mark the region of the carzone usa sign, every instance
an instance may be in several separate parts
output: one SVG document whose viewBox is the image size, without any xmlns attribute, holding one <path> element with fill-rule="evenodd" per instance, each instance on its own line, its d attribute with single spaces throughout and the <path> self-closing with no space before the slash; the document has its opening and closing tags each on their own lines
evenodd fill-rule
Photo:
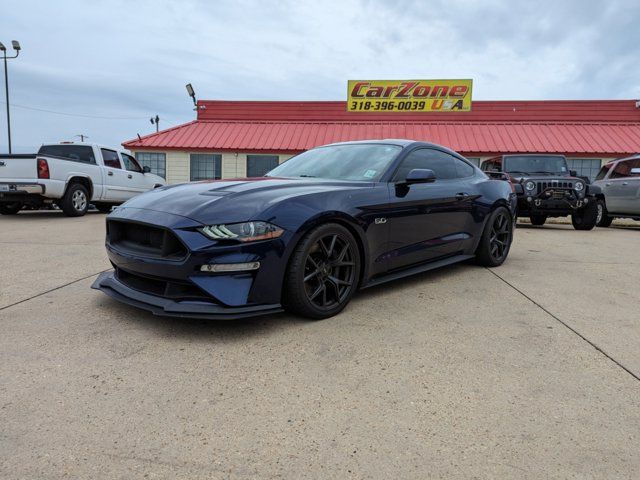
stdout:
<svg viewBox="0 0 640 480">
<path fill-rule="evenodd" d="M 351 112 L 399 112 L 403 111 L 420 112 L 438 112 L 471 111 L 472 80 L 468 79 L 461 80 L 349 80 L 347 110 Z"/>
</svg>

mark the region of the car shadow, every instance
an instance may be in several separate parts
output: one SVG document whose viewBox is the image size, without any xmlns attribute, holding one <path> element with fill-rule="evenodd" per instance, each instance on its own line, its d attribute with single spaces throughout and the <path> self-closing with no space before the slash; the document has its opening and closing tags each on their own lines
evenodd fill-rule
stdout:
<svg viewBox="0 0 640 480">
<path fill-rule="evenodd" d="M 303 318 L 288 314 L 286 312 L 255 317 L 232 320 L 199 319 L 159 316 L 123 303 L 109 297 L 100 297 L 94 300 L 96 310 L 104 312 L 105 317 L 120 322 L 129 322 L 134 323 L 144 330 L 154 332 L 161 337 L 178 337 L 196 342 L 207 341 L 213 338 L 231 342 L 241 341 L 254 336 L 265 336 L 275 332 L 295 325 L 300 326 L 311 322 Z"/>
<path fill-rule="evenodd" d="M 159 316 L 123 303 L 106 296 L 98 296 L 94 301 L 94 308 L 115 321 L 136 323 L 143 330 L 155 332 L 160 337 L 178 337 L 195 342 L 206 342 L 216 339 L 230 342 L 243 341 L 250 337 L 266 336 L 285 330 L 306 328 L 319 322 L 284 312 L 251 318 L 232 320 L 214 320 Z M 417 285 L 437 282 L 449 275 L 459 274 L 469 268 L 483 268 L 464 262 L 456 265 L 452 265 L 414 275 L 358 291 L 352 300 L 365 301 L 382 294 L 399 294 Z M 319 321 L 327 324 L 327 328 L 331 328 L 330 322 L 340 322 L 343 315 L 348 315 L 348 306 L 347 311 L 328 319 Z"/>
</svg>

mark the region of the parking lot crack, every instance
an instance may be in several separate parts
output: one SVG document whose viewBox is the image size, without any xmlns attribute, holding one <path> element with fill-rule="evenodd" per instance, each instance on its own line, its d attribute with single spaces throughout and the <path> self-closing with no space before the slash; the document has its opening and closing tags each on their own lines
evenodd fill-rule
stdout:
<svg viewBox="0 0 640 480">
<path fill-rule="evenodd" d="M 627 367 L 599 346 L 566 322 L 561 319 L 538 302 L 504 278 L 491 269 L 487 268 L 486 270 L 488 271 L 504 283 L 528 300 L 555 320 L 603 355 L 612 362 L 630 375 L 636 380 L 640 381 L 640 376 Z"/>
<path fill-rule="evenodd" d="M 87 279 L 98 275 L 111 269 L 106 269 L 104 270 L 90 274 L 67 283 L 50 289 L 43 292 L 39 293 L 5 306 L 0 307 L 0 311 L 1 311 L 26 302 L 41 296 L 66 287 Z"/>
</svg>

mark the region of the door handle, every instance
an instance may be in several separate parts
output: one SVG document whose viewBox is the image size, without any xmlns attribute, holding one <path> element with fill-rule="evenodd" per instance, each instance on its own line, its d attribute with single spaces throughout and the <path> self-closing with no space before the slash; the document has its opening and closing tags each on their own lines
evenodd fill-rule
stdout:
<svg viewBox="0 0 640 480">
<path fill-rule="evenodd" d="M 128 173 L 127 178 L 132 179 L 132 175 L 130 173 L 129 175 Z"/>
<path fill-rule="evenodd" d="M 113 176 L 113 172 L 112 171 L 108 171 L 107 175 L 109 176 Z"/>
<path fill-rule="evenodd" d="M 623 187 L 624 186 L 628 185 L 628 182 L 622 182 Z"/>
<path fill-rule="evenodd" d="M 607 182 L 606 184 L 605 182 L 605 186 L 611 186 L 611 182 Z"/>
<path fill-rule="evenodd" d="M 469 198 L 469 194 L 465 192 L 461 192 L 456 194 L 455 197 L 458 200 L 462 200 L 467 198 L 468 196 Z"/>
</svg>

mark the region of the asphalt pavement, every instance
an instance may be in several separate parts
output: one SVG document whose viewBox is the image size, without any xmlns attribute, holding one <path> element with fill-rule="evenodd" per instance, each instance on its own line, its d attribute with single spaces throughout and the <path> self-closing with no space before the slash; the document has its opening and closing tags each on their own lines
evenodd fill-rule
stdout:
<svg viewBox="0 0 640 480">
<path fill-rule="evenodd" d="M 96 275 L 110 267 L 103 248 L 104 214 L 92 213 L 82 218 L 66 218 L 58 212 L 28 212 L 0 219 L 0 479 L 119 478 L 218 479 L 283 478 L 423 479 L 428 478 L 640 478 L 640 262 L 636 253 L 640 240 L 640 223 L 582 233 L 558 224 L 519 227 L 509 259 L 502 267 L 490 270 L 465 263 L 360 292 L 340 316 L 315 323 L 285 314 L 243 321 L 217 322 L 160 318 L 121 304 L 89 288 Z"/>
</svg>

